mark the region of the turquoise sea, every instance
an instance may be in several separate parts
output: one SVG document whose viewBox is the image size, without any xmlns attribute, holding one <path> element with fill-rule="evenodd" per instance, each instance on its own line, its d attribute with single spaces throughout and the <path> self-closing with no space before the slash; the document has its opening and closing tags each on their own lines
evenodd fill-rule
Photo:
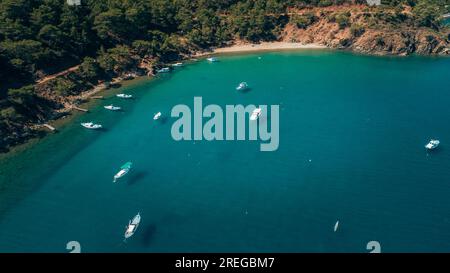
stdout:
<svg viewBox="0 0 450 273">
<path fill-rule="evenodd" d="M 446 25 L 450 25 L 450 18 L 448 18 L 444 20 L 444 24 Z"/>
<path fill-rule="evenodd" d="M 368 252 L 366 246 L 369 241 L 379 241 L 382 252 L 450 252 L 450 59 L 425 57 L 370 57 L 341 52 L 304 50 L 221 56 L 216 64 L 200 60 L 154 80 L 140 82 L 125 88 L 136 99 L 125 101 L 112 96 L 100 102 L 88 114 L 77 116 L 73 122 L 60 128 L 60 132 L 45 138 L 26 150 L 1 158 L 0 163 L 0 252 L 68 252 L 65 245 L 70 241 L 79 241 L 82 252 Z M 170 132 L 174 120 L 169 113 L 176 104 L 193 105 L 193 96 L 202 96 L 204 104 L 253 104 L 280 105 L 280 146 L 276 152 L 259 152 L 259 141 L 173 141 Z M 135 235 L 124 243 L 123 236 L 126 224 L 139 211 L 143 219 Z M 126 161 L 133 161 L 133 170 L 114 185 L 111 178 Z M 106 129 L 102 131 L 87 131 L 78 124 L 90 120 L 102 123 Z M 442 141 L 438 150 L 428 153 L 423 147 L 433 137 Z M 124 107 L 124 112 L 109 112 L 102 107 L 111 103 Z M 236 92 L 235 86 L 245 80 L 252 88 L 247 92 Z M 166 118 L 159 122 L 152 121 L 153 114 L 160 110 Z M 338 219 L 340 223 L 336 233 L 332 230 Z"/>
</svg>

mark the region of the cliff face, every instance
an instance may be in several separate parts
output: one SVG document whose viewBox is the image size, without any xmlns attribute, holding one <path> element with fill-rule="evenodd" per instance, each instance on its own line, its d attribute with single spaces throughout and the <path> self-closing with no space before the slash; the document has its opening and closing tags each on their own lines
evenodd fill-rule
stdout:
<svg viewBox="0 0 450 273">
<path fill-rule="evenodd" d="M 283 41 L 307 43 L 319 43 L 327 46 L 331 48 L 337 48 L 348 49 L 353 51 L 377 55 L 408 55 L 413 53 L 427 55 L 450 55 L 450 46 L 447 34 L 443 31 L 436 31 L 430 28 L 418 27 L 412 27 L 405 22 L 390 23 L 378 18 L 381 17 L 378 8 L 370 8 L 355 5 L 355 6 L 308 9 L 295 11 L 291 18 L 297 16 L 301 18 L 307 17 L 312 18 L 307 26 L 303 24 L 300 25 L 293 20 L 287 25 L 282 34 Z M 382 16 L 391 18 L 395 15 L 385 11 Z M 408 10 L 399 15 L 407 18 Z"/>
</svg>

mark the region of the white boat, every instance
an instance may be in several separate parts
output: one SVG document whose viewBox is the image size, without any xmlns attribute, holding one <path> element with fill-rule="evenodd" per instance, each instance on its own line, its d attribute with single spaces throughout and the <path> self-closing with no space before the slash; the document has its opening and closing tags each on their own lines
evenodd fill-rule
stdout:
<svg viewBox="0 0 450 273">
<path fill-rule="evenodd" d="M 334 229 L 334 231 L 335 233 L 338 229 L 339 225 L 339 221 L 338 220 L 335 224 Z"/>
<path fill-rule="evenodd" d="M 85 123 L 81 123 L 81 127 L 82 126 L 87 129 L 101 129 L 102 127 L 103 126 L 99 124 L 95 124 L 92 122 L 87 122 Z"/>
<path fill-rule="evenodd" d="M 218 60 L 218 59 L 214 57 L 211 57 L 207 58 L 207 61 L 212 62 L 217 62 Z"/>
<path fill-rule="evenodd" d="M 248 89 L 248 84 L 245 82 L 241 82 L 236 88 L 237 91 L 242 91 Z"/>
<path fill-rule="evenodd" d="M 117 107 L 112 105 L 107 105 L 109 106 L 104 106 L 105 109 L 113 111 L 117 111 L 121 110 L 121 107 Z"/>
<path fill-rule="evenodd" d="M 257 120 L 260 115 L 261 115 L 261 110 L 262 112 L 261 108 L 256 108 L 258 109 L 255 109 L 250 117 L 251 122 L 252 121 Z"/>
<path fill-rule="evenodd" d="M 134 235 L 140 223 L 141 219 L 140 213 L 138 213 L 133 219 L 129 221 L 129 223 L 126 228 L 126 230 L 124 235 L 125 239 L 127 239 Z"/>
<path fill-rule="evenodd" d="M 435 149 L 439 146 L 440 142 L 439 140 L 429 140 L 431 141 L 427 144 L 425 146 L 426 149 L 431 150 Z"/>
<path fill-rule="evenodd" d="M 165 67 L 163 68 L 162 68 L 158 70 L 157 69 L 157 73 L 166 73 L 170 72 L 170 68 L 166 67 Z"/>
<path fill-rule="evenodd" d="M 120 171 L 114 176 L 114 178 L 113 182 L 115 183 L 119 179 L 126 175 L 130 170 L 132 166 L 132 164 L 131 162 L 127 162 L 122 166 Z"/>
<path fill-rule="evenodd" d="M 160 118 L 162 115 L 161 111 L 160 113 L 159 111 L 158 113 L 154 115 L 153 120 L 157 120 L 160 119 Z"/>
<path fill-rule="evenodd" d="M 124 94 L 123 93 L 115 95 L 120 98 L 127 99 L 129 99 L 133 97 L 132 95 Z"/>
<path fill-rule="evenodd" d="M 183 66 L 183 63 L 179 62 L 171 65 L 174 67 L 179 67 Z"/>
</svg>

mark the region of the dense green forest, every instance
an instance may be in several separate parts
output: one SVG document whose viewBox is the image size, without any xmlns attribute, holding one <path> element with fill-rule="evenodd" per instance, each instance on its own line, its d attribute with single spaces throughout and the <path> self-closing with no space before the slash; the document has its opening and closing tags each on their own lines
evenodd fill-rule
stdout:
<svg viewBox="0 0 450 273">
<path fill-rule="evenodd" d="M 310 6 L 322 7 L 352 3 L 363 4 L 364 0 L 167 0 L 81 0 L 81 5 L 69 5 L 66 0 L 0 0 L 0 129 L 3 135 L 11 127 L 18 123 L 35 122 L 45 118 L 45 104 L 38 103 L 41 99 L 36 96 L 33 84 L 43 76 L 54 73 L 75 65 L 81 65 L 70 78 L 57 79 L 52 82 L 54 91 L 63 96 L 77 93 L 101 79 L 119 75 L 137 66 L 138 62 L 144 57 L 162 63 L 176 60 L 198 50 L 223 45 L 237 39 L 254 42 L 276 40 L 280 32 L 290 19 L 286 12 L 288 8 L 300 8 Z M 449 11 L 450 0 L 383 0 L 383 5 L 390 6 L 408 5 L 412 7 L 417 25 L 439 28 L 439 16 Z"/>
</svg>

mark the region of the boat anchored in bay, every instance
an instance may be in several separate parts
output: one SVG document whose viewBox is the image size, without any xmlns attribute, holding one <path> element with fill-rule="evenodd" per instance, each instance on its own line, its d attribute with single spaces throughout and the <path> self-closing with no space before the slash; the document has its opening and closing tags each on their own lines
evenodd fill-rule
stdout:
<svg viewBox="0 0 450 273">
<path fill-rule="evenodd" d="M 334 232 L 338 232 L 337 231 L 339 227 L 339 222 L 338 220 L 335 224 L 334 228 Z"/>
<path fill-rule="evenodd" d="M 241 82 L 236 88 L 237 91 L 243 91 L 248 89 L 248 84 L 245 82 Z"/>
<path fill-rule="evenodd" d="M 161 118 L 162 114 L 163 113 L 159 112 L 154 115 L 153 120 L 159 120 Z"/>
<path fill-rule="evenodd" d="M 428 150 L 433 150 L 437 148 L 439 146 L 440 142 L 439 140 L 435 140 L 431 139 L 429 143 L 425 145 L 425 148 Z"/>
<path fill-rule="evenodd" d="M 124 94 L 123 93 L 115 95 L 120 98 L 126 99 L 130 99 L 134 96 L 128 94 Z"/>
<path fill-rule="evenodd" d="M 166 67 L 165 67 L 163 68 L 162 68 L 158 70 L 157 69 L 157 73 L 166 73 L 170 72 L 170 68 Z"/>
<path fill-rule="evenodd" d="M 250 120 L 253 121 L 257 120 L 261 114 L 261 110 L 262 112 L 261 108 L 256 108 L 258 109 L 255 109 L 250 117 Z"/>
<path fill-rule="evenodd" d="M 109 106 L 104 106 L 105 109 L 112 111 L 117 111 L 121 110 L 121 107 L 117 107 L 112 105 L 107 105 Z"/>
<path fill-rule="evenodd" d="M 81 123 L 81 126 L 85 127 L 83 128 L 94 130 L 103 128 L 101 124 L 96 124 L 92 122 L 88 122 L 84 123 Z"/>
<path fill-rule="evenodd" d="M 123 177 L 130 171 L 132 166 L 132 162 L 127 162 L 122 166 L 120 171 L 114 176 L 113 182 L 116 183 L 118 179 L 122 178 Z"/>
<path fill-rule="evenodd" d="M 141 219 L 140 213 L 138 213 L 133 219 L 129 221 L 129 223 L 126 228 L 126 230 L 124 235 L 125 239 L 127 239 L 134 235 L 140 223 Z"/>
</svg>

